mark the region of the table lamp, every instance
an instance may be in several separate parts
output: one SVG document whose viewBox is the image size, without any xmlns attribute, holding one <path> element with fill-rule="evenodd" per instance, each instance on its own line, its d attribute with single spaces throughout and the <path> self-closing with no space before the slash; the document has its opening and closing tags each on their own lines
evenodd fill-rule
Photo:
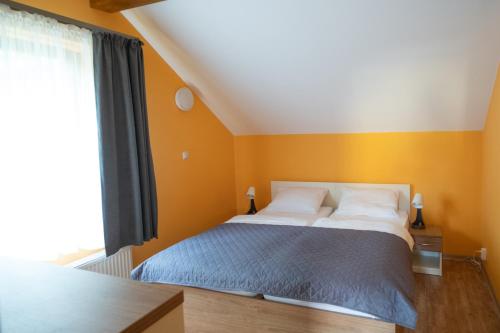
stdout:
<svg viewBox="0 0 500 333">
<path fill-rule="evenodd" d="M 413 207 L 417 209 L 417 215 L 415 220 L 412 224 L 411 227 L 415 229 L 425 229 L 425 225 L 423 221 L 422 214 L 423 202 L 423 198 L 421 193 L 416 193 L 414 196 L 412 203 Z"/>
<path fill-rule="evenodd" d="M 250 200 L 250 208 L 247 213 L 247 215 L 254 215 L 257 211 L 254 201 L 255 195 L 255 188 L 254 186 L 250 186 L 246 194 L 247 196 Z"/>
</svg>

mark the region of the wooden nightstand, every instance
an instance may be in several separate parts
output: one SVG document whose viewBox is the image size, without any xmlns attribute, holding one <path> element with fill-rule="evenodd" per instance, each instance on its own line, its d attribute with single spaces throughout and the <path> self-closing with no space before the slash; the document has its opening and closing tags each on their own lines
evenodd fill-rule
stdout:
<svg viewBox="0 0 500 333">
<path fill-rule="evenodd" d="M 441 228 L 436 226 L 428 226 L 424 229 L 414 229 L 410 228 L 410 232 L 415 241 L 413 257 L 413 272 L 420 273 L 442 276 L 442 235 Z"/>
</svg>

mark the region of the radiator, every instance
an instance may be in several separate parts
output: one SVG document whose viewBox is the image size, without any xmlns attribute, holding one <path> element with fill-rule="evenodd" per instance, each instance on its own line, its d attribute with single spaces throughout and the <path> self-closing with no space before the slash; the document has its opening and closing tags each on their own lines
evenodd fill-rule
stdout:
<svg viewBox="0 0 500 333">
<path fill-rule="evenodd" d="M 130 278 L 130 273 L 132 269 L 132 261 L 131 248 L 132 247 L 128 246 L 123 248 L 116 253 L 108 257 L 105 257 L 104 254 L 100 256 L 93 260 L 91 260 L 75 267 L 76 268 L 93 272 L 110 275 L 125 278 Z"/>
</svg>

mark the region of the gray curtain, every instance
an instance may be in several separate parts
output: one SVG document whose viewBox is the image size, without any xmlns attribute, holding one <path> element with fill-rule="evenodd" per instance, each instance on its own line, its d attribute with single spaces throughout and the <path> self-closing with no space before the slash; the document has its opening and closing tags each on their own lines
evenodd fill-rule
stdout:
<svg viewBox="0 0 500 333">
<path fill-rule="evenodd" d="M 139 40 L 129 39 L 110 33 L 94 32 L 93 39 L 94 65 L 100 156 L 104 231 L 106 252 L 108 256 L 116 252 L 122 247 L 129 245 L 141 245 L 146 241 L 157 237 L 157 202 L 154 172 L 150 146 L 146 102 L 142 44 Z"/>
</svg>

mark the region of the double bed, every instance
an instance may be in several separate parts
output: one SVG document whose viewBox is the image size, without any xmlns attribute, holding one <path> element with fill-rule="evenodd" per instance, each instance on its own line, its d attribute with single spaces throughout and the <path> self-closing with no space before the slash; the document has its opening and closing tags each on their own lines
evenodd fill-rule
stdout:
<svg viewBox="0 0 500 333">
<path fill-rule="evenodd" d="M 385 321 L 409 328 L 416 328 L 416 311 L 413 304 L 414 282 L 411 267 L 411 252 L 413 241 L 408 231 L 408 222 L 410 189 L 408 185 L 299 182 L 275 182 L 271 182 L 272 198 L 270 205 L 255 215 L 239 215 L 222 224 L 203 233 L 180 242 L 146 260 L 132 272 L 132 278 L 145 282 L 173 284 L 219 291 L 252 297 L 260 296 L 267 300 L 349 315 Z"/>
</svg>

